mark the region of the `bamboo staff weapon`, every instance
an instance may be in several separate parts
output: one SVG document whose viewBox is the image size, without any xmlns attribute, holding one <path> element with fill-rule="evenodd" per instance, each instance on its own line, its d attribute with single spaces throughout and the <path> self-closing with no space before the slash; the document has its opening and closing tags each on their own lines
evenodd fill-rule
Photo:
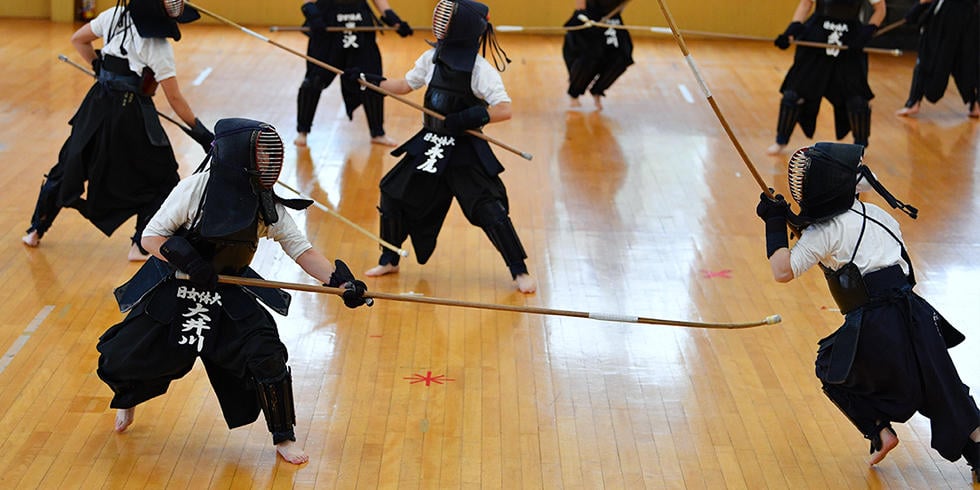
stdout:
<svg viewBox="0 0 980 490">
<path fill-rule="evenodd" d="M 309 56 L 268 38 L 231 20 L 203 8 L 194 3 L 185 0 L 184 4 L 193 8 L 219 21 L 236 28 L 247 34 L 293 54 L 338 75 L 343 75 L 344 71 L 315 58 Z M 425 113 L 430 116 L 440 120 L 445 120 L 445 116 L 415 103 L 403 97 L 359 78 L 357 82 L 362 86 L 392 98 Z M 471 129 L 464 131 L 468 134 L 496 145 L 506 150 L 516 154 L 527 160 L 532 160 L 533 155 L 515 148 L 475 130 Z"/>
<path fill-rule="evenodd" d="M 381 26 L 358 26 L 352 27 L 330 26 L 322 29 L 327 32 L 367 32 L 390 31 L 394 31 L 398 29 L 397 27 Z M 285 32 L 292 31 L 309 32 L 313 29 L 307 26 L 269 26 L 270 32 Z M 411 29 L 421 31 L 428 31 L 432 30 L 432 26 L 413 27 Z"/>
<path fill-rule="evenodd" d="M 97 75 L 91 70 L 72 60 L 65 55 L 59 53 L 58 59 L 68 64 L 93 77 Z M 185 132 L 189 132 L 191 130 L 180 122 L 165 114 L 157 111 L 158 116 L 176 125 Z"/>
<path fill-rule="evenodd" d="M 714 99 L 693 59 L 681 34 L 677 28 L 673 18 L 663 0 L 657 0 L 675 40 L 680 48 L 702 91 L 719 121 L 748 169 L 764 193 L 769 198 L 773 200 L 774 196 L 770 188 L 760 175 L 741 145 Z"/>
<path fill-rule="evenodd" d="M 849 46 L 809 41 L 804 41 L 792 40 L 791 44 L 808 47 L 831 49 L 847 50 Z M 863 51 L 867 53 L 882 54 L 888 54 L 894 56 L 902 56 L 904 51 L 897 49 L 888 49 L 880 48 L 864 47 Z"/>
<path fill-rule="evenodd" d="M 302 193 L 298 190 L 286 184 L 280 180 L 275 183 L 296 194 L 302 198 L 307 199 L 313 202 L 314 206 L 344 222 L 356 230 L 367 236 L 384 247 L 399 254 L 399 256 L 406 257 L 410 254 L 405 250 L 400 248 L 382 239 L 321 203 L 310 197 Z"/>
<path fill-rule="evenodd" d="M 389 300 L 478 309 L 585 318 L 603 321 L 662 325 L 711 329 L 734 330 L 774 324 L 781 322 L 780 314 L 771 315 L 759 321 L 740 323 L 713 323 L 660 319 L 617 314 L 611 314 L 555 309 L 536 307 L 481 303 L 439 298 L 365 291 L 364 298 Z M 218 283 L 258 287 L 285 289 L 342 296 L 346 289 L 342 288 L 273 281 L 236 276 L 218 275 Z M 184 272 L 178 272 L 177 277 L 183 279 L 188 277 Z"/>
</svg>

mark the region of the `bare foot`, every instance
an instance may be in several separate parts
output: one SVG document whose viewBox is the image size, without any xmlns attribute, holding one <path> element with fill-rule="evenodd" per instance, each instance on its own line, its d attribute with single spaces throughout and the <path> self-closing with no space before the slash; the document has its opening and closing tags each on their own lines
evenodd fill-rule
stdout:
<svg viewBox="0 0 980 490">
<path fill-rule="evenodd" d="M 365 272 L 365 275 L 369 277 L 376 277 L 398 272 L 399 268 L 397 265 L 387 264 L 379 265 L 372 268 Z"/>
<path fill-rule="evenodd" d="M 767 148 L 766 153 L 770 155 L 777 155 L 783 152 L 787 145 L 783 144 L 775 143 Z"/>
<path fill-rule="evenodd" d="M 307 454 L 293 441 L 288 440 L 276 445 L 277 452 L 288 462 L 294 464 L 302 464 L 308 462 L 309 458 Z"/>
<path fill-rule="evenodd" d="M 39 245 L 40 237 L 37 231 L 31 231 L 22 237 L 22 242 L 26 245 L 30 247 L 36 247 Z"/>
<path fill-rule="evenodd" d="M 581 108 L 581 102 L 577 97 L 575 98 L 571 98 L 570 101 L 570 107 L 573 108 L 578 109 L 576 108 Z"/>
<path fill-rule="evenodd" d="M 132 262 L 142 262 L 148 260 L 149 256 L 148 254 L 144 254 L 136 245 L 137 244 L 132 244 L 130 249 L 128 253 L 128 260 Z"/>
<path fill-rule="evenodd" d="M 595 105 L 597 111 L 602 111 L 603 109 L 602 96 L 596 95 L 593 96 Z"/>
<path fill-rule="evenodd" d="M 980 105 L 976 101 L 968 105 L 969 112 L 968 115 L 971 118 L 980 118 Z"/>
<path fill-rule="evenodd" d="M 371 143 L 385 146 L 394 147 L 398 146 L 398 143 L 394 140 L 390 138 L 386 135 L 376 136 L 371 138 Z"/>
<path fill-rule="evenodd" d="M 525 294 L 530 294 L 536 292 L 536 281 L 533 277 L 526 273 L 518 275 L 515 279 L 515 282 L 519 291 Z"/>
<path fill-rule="evenodd" d="M 294 145 L 300 147 L 306 147 L 307 145 L 307 133 L 300 132 L 294 140 Z"/>
<path fill-rule="evenodd" d="M 116 415 L 114 427 L 115 432 L 119 433 L 123 432 L 133 423 L 135 408 L 130 408 L 128 409 L 118 409 Z"/>
<path fill-rule="evenodd" d="M 920 103 L 916 103 L 910 107 L 904 107 L 896 112 L 895 115 L 901 117 L 908 117 L 914 115 L 918 113 L 920 109 Z"/>
<path fill-rule="evenodd" d="M 869 466 L 872 466 L 882 461 L 890 451 L 898 445 L 899 441 L 897 437 L 890 428 L 887 427 L 880 430 L 880 435 L 882 443 L 882 448 L 872 454 L 869 462 Z"/>
</svg>

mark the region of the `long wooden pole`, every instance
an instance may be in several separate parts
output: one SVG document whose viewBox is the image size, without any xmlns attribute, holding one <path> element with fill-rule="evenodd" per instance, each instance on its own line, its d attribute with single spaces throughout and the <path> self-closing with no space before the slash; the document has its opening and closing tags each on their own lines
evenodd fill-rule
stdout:
<svg viewBox="0 0 980 490">
<path fill-rule="evenodd" d="M 330 26 L 322 29 L 327 32 L 368 32 L 391 31 L 396 31 L 398 27 L 380 26 L 360 26 L 352 27 Z M 310 32 L 312 28 L 305 26 L 269 26 L 270 32 L 285 32 L 289 31 Z M 420 31 L 428 31 L 432 30 L 431 26 L 423 26 L 421 27 L 412 27 L 413 30 Z"/>
<path fill-rule="evenodd" d="M 326 206 L 312 198 L 302 193 L 298 190 L 279 180 L 276 183 L 304 199 L 308 199 L 314 203 L 314 206 L 331 215 L 365 235 L 386 248 L 397 253 L 402 257 L 406 257 L 410 254 L 405 250 L 400 248 L 386 241 L 360 226 Z"/>
<path fill-rule="evenodd" d="M 447 306 L 524 313 L 563 316 L 617 322 L 663 325 L 710 329 L 721 329 L 734 330 L 774 324 L 781 322 L 780 315 L 771 315 L 760 321 L 740 323 L 711 323 L 660 319 L 617 314 L 612 314 L 553 309 L 538 307 L 521 306 L 481 303 L 440 298 L 366 291 L 364 297 L 369 298 Z M 225 284 L 294 290 L 342 296 L 346 289 L 342 288 L 273 281 L 236 276 L 218 275 L 218 282 Z M 187 278 L 186 274 L 178 272 L 178 278 Z"/>
<path fill-rule="evenodd" d="M 735 148 L 753 177 L 761 188 L 763 193 L 770 198 L 775 198 L 769 186 L 762 178 L 741 145 L 714 99 L 693 59 L 681 34 L 677 27 L 669 10 L 662 0 L 657 0 L 661 10 L 668 23 L 674 38 L 682 52 L 708 102 Z"/>
<path fill-rule="evenodd" d="M 344 71 L 322 61 L 295 50 L 234 22 L 226 18 L 185 0 L 185 5 L 192 7 L 205 14 L 230 26 L 235 27 L 247 34 L 293 54 L 338 75 L 342 75 Z M 392 98 L 439 120 L 445 120 L 445 116 L 403 97 L 364 80 L 358 79 L 360 85 Z M 475 130 L 466 130 L 465 132 L 470 135 L 486 141 L 518 155 L 527 160 L 533 160 L 533 155 L 515 148 Z"/>
</svg>

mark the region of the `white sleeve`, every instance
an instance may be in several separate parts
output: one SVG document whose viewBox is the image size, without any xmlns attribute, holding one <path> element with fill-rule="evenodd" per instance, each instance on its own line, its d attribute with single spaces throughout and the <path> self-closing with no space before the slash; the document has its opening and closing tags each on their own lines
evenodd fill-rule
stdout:
<svg viewBox="0 0 980 490">
<path fill-rule="evenodd" d="M 305 235 L 298 227 L 295 222 L 287 211 L 286 207 L 277 202 L 276 207 L 279 218 L 277 222 L 270 226 L 266 226 L 265 236 L 276 241 L 282 247 L 283 251 L 295 261 L 302 254 L 313 247 Z"/>
<path fill-rule="evenodd" d="M 434 53 L 434 49 L 430 49 L 425 52 L 417 59 L 413 68 L 408 71 L 405 76 L 405 80 L 412 89 L 416 90 L 424 86 L 429 82 L 433 68 L 434 68 L 432 58 Z"/>
<path fill-rule="evenodd" d="M 166 38 L 150 38 L 143 40 L 143 44 L 140 53 L 140 57 L 145 64 L 154 72 L 154 77 L 157 82 L 177 76 L 176 69 L 175 56 L 173 47 Z"/>
<path fill-rule="evenodd" d="M 190 176 L 180 181 L 167 197 L 159 209 L 154 215 L 143 231 L 143 236 L 153 236 L 170 237 L 183 227 L 188 227 L 193 221 L 200 204 L 200 200 L 207 183 L 207 174 L 203 173 Z"/>
<path fill-rule="evenodd" d="M 795 278 L 799 278 L 802 274 L 820 262 L 829 249 L 826 233 L 822 233 L 823 229 L 814 224 L 801 234 L 802 235 L 795 245 L 790 249 L 790 264 Z"/>
<path fill-rule="evenodd" d="M 506 102 L 512 102 L 505 88 L 500 73 L 484 58 L 478 55 L 474 68 L 471 83 L 471 88 L 476 96 L 485 101 L 491 106 Z"/>
</svg>

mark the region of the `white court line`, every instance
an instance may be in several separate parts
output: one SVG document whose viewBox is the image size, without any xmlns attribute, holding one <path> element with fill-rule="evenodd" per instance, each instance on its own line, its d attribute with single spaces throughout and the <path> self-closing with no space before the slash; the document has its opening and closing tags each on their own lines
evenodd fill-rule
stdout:
<svg viewBox="0 0 980 490">
<path fill-rule="evenodd" d="M 193 86 L 199 86 L 203 84 L 203 83 L 211 73 L 213 68 L 208 67 L 204 69 L 192 83 Z"/>
<path fill-rule="evenodd" d="M 678 84 L 678 88 L 681 93 L 683 97 L 688 103 L 693 104 L 694 100 L 688 88 L 683 84 Z"/>
<path fill-rule="evenodd" d="M 17 338 L 13 344 L 3 356 L 0 360 L 0 373 L 2 373 L 11 362 L 15 356 L 27 342 L 31 336 L 51 312 L 55 307 L 52 305 L 45 305 L 38 313 L 25 329 L 23 333 Z"/>
</svg>

